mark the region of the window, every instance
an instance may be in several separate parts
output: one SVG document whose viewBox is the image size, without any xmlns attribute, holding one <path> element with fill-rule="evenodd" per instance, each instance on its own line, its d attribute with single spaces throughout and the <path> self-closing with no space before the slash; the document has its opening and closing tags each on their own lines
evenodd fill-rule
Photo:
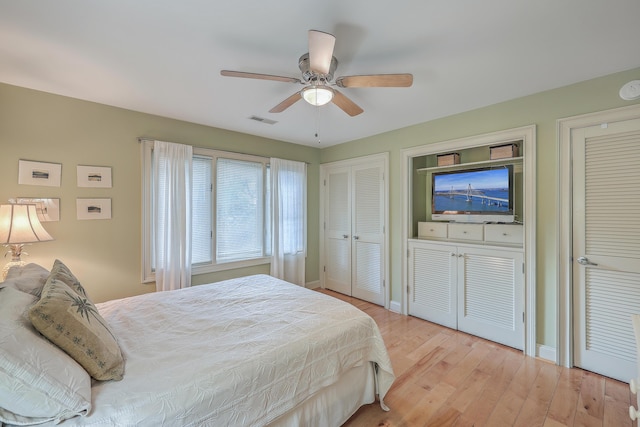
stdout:
<svg viewBox="0 0 640 427">
<path fill-rule="evenodd" d="M 193 163 L 192 206 L 192 273 L 197 274 L 247 266 L 268 263 L 270 254 L 269 159 L 256 156 L 245 155 L 206 149 L 194 148 Z M 147 282 L 155 280 L 152 252 L 150 207 L 153 199 L 151 192 L 151 161 L 153 153 L 153 141 L 145 141 L 143 148 L 144 153 L 143 214 L 143 281 Z"/>
</svg>

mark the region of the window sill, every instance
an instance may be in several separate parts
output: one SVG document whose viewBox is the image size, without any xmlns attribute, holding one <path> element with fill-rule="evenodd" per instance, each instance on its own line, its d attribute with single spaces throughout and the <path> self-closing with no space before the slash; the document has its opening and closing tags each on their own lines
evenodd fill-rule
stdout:
<svg viewBox="0 0 640 427">
<path fill-rule="evenodd" d="M 222 271 L 267 264 L 271 263 L 271 257 L 261 257 L 263 258 L 258 258 L 246 260 L 232 261 L 221 263 L 214 265 L 205 265 L 192 267 L 192 276 Z M 155 282 L 155 272 L 153 272 L 142 279 L 142 283 L 150 283 Z"/>
</svg>

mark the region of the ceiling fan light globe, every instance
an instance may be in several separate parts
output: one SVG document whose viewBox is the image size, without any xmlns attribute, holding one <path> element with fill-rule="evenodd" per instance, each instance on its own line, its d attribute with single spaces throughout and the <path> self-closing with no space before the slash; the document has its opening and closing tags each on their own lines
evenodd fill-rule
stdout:
<svg viewBox="0 0 640 427">
<path fill-rule="evenodd" d="M 321 85 L 311 85 L 302 90 L 301 94 L 304 100 L 310 104 L 314 106 L 320 106 L 324 105 L 332 101 L 334 95 L 334 91 L 329 87 Z"/>
</svg>

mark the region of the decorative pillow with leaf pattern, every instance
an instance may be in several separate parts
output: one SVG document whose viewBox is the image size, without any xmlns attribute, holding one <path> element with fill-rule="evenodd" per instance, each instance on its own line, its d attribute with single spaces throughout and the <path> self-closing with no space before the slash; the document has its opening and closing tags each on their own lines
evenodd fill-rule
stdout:
<svg viewBox="0 0 640 427">
<path fill-rule="evenodd" d="M 56 271 L 55 265 L 42 291 L 41 299 L 29 310 L 29 317 L 34 327 L 42 334 L 77 361 L 95 380 L 119 380 L 123 378 L 124 370 L 124 360 L 117 340 L 95 306 L 86 295 L 81 295 L 64 282 L 68 277 L 65 272 Z"/>
</svg>

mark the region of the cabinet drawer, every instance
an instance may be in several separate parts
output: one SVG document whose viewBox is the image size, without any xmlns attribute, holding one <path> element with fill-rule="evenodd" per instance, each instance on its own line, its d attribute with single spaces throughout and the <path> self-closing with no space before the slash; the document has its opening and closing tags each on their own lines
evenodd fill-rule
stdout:
<svg viewBox="0 0 640 427">
<path fill-rule="evenodd" d="M 483 241 L 483 224 L 462 224 L 452 223 L 448 225 L 448 238 L 451 239 L 469 240 L 476 241 Z"/>
<path fill-rule="evenodd" d="M 440 238 L 447 239 L 447 223 L 443 222 L 418 222 L 418 237 Z"/>
<path fill-rule="evenodd" d="M 490 242 L 514 244 L 523 244 L 523 226 L 518 224 L 486 224 L 485 226 L 484 235 L 485 241 Z"/>
</svg>

